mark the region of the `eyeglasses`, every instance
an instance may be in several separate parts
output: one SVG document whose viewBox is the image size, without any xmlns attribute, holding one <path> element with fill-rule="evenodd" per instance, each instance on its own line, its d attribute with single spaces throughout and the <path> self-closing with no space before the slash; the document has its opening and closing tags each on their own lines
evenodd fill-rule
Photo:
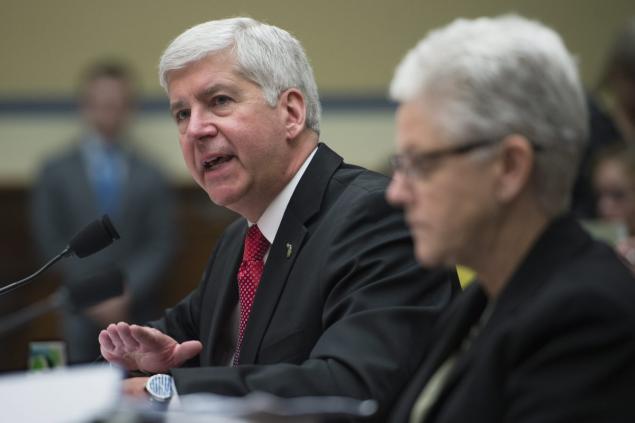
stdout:
<svg viewBox="0 0 635 423">
<path fill-rule="evenodd" d="M 469 153 L 474 150 L 495 145 L 497 141 L 488 140 L 484 141 L 480 141 L 427 152 L 423 152 L 412 154 L 396 154 L 391 157 L 390 161 L 393 171 L 402 173 L 406 177 L 410 178 L 414 177 L 424 179 L 428 176 L 441 159 L 452 156 L 457 156 Z"/>
</svg>

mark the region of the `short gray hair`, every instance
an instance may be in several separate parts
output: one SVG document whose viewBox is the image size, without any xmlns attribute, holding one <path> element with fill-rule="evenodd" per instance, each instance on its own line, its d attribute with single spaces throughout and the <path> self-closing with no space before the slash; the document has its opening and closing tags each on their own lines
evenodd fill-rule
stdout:
<svg viewBox="0 0 635 423">
<path fill-rule="evenodd" d="M 453 142 L 485 140 L 498 140 L 512 134 L 524 135 L 538 149 L 532 181 L 544 210 L 551 216 L 568 209 L 574 178 L 588 137 L 588 122 L 586 101 L 575 61 L 567 50 L 558 34 L 540 23 L 514 15 L 506 15 L 494 18 L 458 19 L 445 27 L 431 32 L 408 53 L 397 68 L 390 89 L 391 98 L 401 102 L 421 99 L 433 104 L 433 112 L 441 130 Z"/>
<path fill-rule="evenodd" d="M 319 129 L 321 110 L 317 87 L 311 66 L 299 41 L 286 31 L 274 26 L 265 24 L 246 17 L 233 18 L 206 22 L 190 28 L 173 40 L 162 55 L 159 65 L 159 78 L 161 86 L 167 91 L 169 72 L 174 70 L 181 69 L 210 55 L 228 50 L 234 54 L 239 72 L 262 88 L 264 96 L 269 105 L 273 107 L 284 90 L 291 88 L 299 89 L 306 98 L 306 126 L 319 134 Z"/>
</svg>

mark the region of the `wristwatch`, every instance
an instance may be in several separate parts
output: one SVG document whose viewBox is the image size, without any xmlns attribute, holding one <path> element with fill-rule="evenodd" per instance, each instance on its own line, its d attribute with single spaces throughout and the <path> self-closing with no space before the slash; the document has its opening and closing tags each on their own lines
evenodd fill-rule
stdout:
<svg viewBox="0 0 635 423">
<path fill-rule="evenodd" d="M 170 399 L 172 395 L 172 376 L 165 374 L 155 374 L 149 378 L 145 386 L 145 390 L 150 394 L 152 400 L 164 402 Z"/>
</svg>

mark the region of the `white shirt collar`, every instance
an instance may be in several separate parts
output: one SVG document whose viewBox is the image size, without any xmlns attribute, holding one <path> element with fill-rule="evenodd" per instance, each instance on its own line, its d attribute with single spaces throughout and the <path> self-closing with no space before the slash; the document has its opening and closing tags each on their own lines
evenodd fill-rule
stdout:
<svg viewBox="0 0 635 423">
<path fill-rule="evenodd" d="M 257 223 L 258 227 L 270 244 L 272 245 L 286 209 L 296 187 L 309 165 L 317 150 L 317 146 L 307 158 L 291 180 L 269 205 L 260 218 Z M 254 224 L 250 221 L 249 226 Z"/>
</svg>

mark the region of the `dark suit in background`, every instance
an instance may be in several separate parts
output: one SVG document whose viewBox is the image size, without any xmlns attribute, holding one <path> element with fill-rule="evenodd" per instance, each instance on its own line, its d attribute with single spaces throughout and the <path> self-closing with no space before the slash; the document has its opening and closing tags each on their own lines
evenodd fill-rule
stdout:
<svg viewBox="0 0 635 423">
<path fill-rule="evenodd" d="M 81 259 L 70 257 L 60 263 L 64 281 L 84 278 L 114 264 L 118 265 L 125 274 L 125 282 L 131 296 L 130 316 L 133 321 L 143 322 L 158 316 L 159 312 L 157 296 L 159 283 L 169 265 L 175 249 L 174 204 L 171 191 L 164 177 L 155 166 L 125 147 L 116 147 L 124 169 L 121 178 L 116 211 L 111 212 L 110 216 L 122 238 L 98 254 Z M 91 170 L 81 147 L 83 140 L 47 161 L 43 166 L 34 184 L 32 203 L 32 218 L 33 234 L 44 258 L 51 258 L 64 248 L 75 233 L 88 223 L 104 213 L 91 177 Z M 74 362 L 92 361 L 99 356 L 98 332 L 103 324 L 95 322 L 85 315 L 64 310 L 64 335 L 69 351 L 70 360 Z"/>
<path fill-rule="evenodd" d="M 423 353 L 436 340 L 429 335 L 432 323 L 459 290 L 455 272 L 441 269 L 422 270 L 413 258 L 411 238 L 401 212 L 388 206 L 384 197 L 388 178 L 342 162 L 341 158 L 322 143 L 291 198 L 269 254 L 243 341 L 240 367 L 221 367 L 230 362 L 233 348 L 231 320 L 238 301 L 236 278 L 247 225 L 244 219 L 238 220 L 225 231 L 211 258 L 198 288 L 153 325 L 180 342 L 196 338 L 203 343 L 203 350 L 193 366 L 171 370 L 180 394 L 204 391 L 228 395 L 240 395 L 259 390 L 283 396 L 337 395 L 377 399 L 382 410 L 395 400 L 395 395 L 410 378 Z"/>
<path fill-rule="evenodd" d="M 439 323 L 435 335 L 439 339 L 393 410 L 390 422 L 408 422 L 413 406 L 432 375 L 451 354 L 457 353 L 456 360 L 425 422 L 630 422 L 635 421 L 632 395 L 635 381 L 635 280 L 609 246 L 594 241 L 569 217 L 554 221 L 533 247 L 491 309 L 491 315 L 471 341 L 468 333 L 479 324 L 488 301 L 480 284 L 472 284 Z"/>
</svg>

